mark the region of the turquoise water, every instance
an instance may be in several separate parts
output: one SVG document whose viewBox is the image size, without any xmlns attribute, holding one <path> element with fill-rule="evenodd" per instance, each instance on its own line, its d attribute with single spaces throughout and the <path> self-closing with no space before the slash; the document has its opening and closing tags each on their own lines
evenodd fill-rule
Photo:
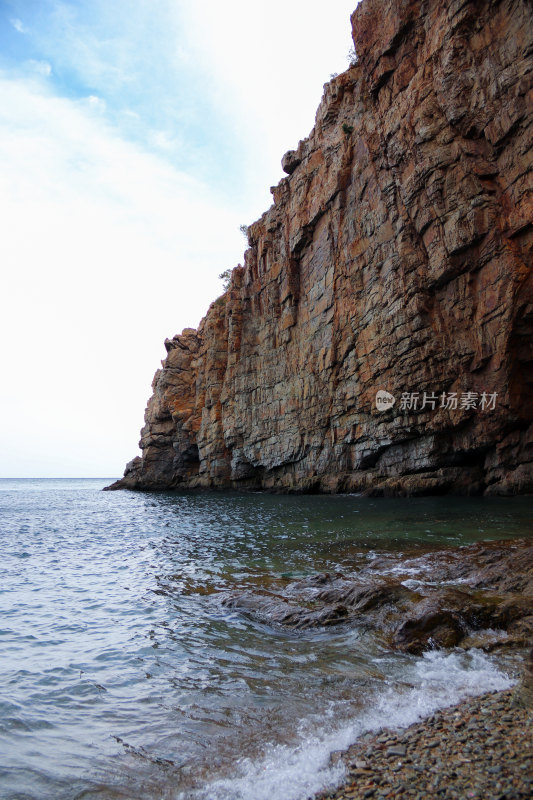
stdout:
<svg viewBox="0 0 533 800">
<path fill-rule="evenodd" d="M 339 569 L 349 574 L 381 553 L 397 558 L 479 540 L 531 536 L 532 499 L 372 499 L 351 497 L 101 492 L 108 480 L 2 480 L 0 484 L 0 798 L 12 800 L 93 798 L 249 800 L 298 800 L 341 778 L 341 768 L 329 767 L 329 751 L 345 746 L 362 731 L 391 722 L 402 725 L 466 695 L 510 685 L 511 659 L 474 652 L 431 653 L 421 658 L 390 653 L 368 633 L 348 628 L 293 633 L 258 624 L 222 607 L 221 599 L 242 588 L 278 590 L 287 585 L 287 578 Z"/>
</svg>

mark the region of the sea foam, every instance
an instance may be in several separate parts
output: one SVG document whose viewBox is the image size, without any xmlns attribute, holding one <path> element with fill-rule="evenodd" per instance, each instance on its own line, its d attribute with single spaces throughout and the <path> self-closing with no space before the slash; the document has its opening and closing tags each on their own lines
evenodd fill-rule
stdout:
<svg viewBox="0 0 533 800">
<path fill-rule="evenodd" d="M 455 651 L 451 652 L 431 651 L 410 662 L 403 671 L 401 682 L 392 680 L 383 687 L 383 691 L 371 694 L 361 713 L 347 724 L 338 725 L 327 714 L 318 719 L 309 719 L 301 722 L 299 728 L 300 740 L 296 746 L 278 745 L 266 745 L 264 755 L 258 759 L 241 758 L 236 764 L 234 776 L 213 782 L 193 794 L 179 793 L 177 800 L 262 800 L 303 800 L 320 791 L 338 785 L 346 774 L 342 762 L 331 763 L 331 752 L 345 749 L 364 733 L 377 731 L 383 728 L 404 728 L 429 716 L 437 710 L 456 704 L 469 697 L 510 688 L 515 682 L 497 663 L 494 658 L 476 649 L 467 653 Z"/>
</svg>

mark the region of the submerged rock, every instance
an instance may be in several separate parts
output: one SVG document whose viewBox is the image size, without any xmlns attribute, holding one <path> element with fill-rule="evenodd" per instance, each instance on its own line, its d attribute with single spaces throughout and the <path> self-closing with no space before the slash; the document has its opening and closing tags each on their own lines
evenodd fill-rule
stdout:
<svg viewBox="0 0 533 800">
<path fill-rule="evenodd" d="M 223 607 L 242 613 L 256 622 L 295 630 L 346 624 L 360 629 L 377 631 L 390 647 L 417 655 L 430 649 L 460 646 L 466 649 L 472 647 L 489 650 L 504 647 L 524 647 L 533 640 L 533 593 L 530 589 L 533 576 L 533 550 L 527 541 L 520 539 L 509 542 L 482 543 L 460 549 L 460 562 L 456 550 L 433 553 L 431 559 L 418 558 L 419 575 L 416 591 L 406 586 L 401 576 L 393 578 L 375 573 L 375 563 L 359 571 L 356 578 L 328 573 L 289 582 L 281 593 L 247 591 L 222 597 Z M 412 570 L 415 560 L 405 562 L 406 575 Z M 515 594 L 516 585 L 527 587 L 527 592 Z M 396 565 L 396 571 L 401 573 L 401 563 Z M 453 585 L 454 574 L 458 583 Z"/>
<path fill-rule="evenodd" d="M 347 621 L 349 614 L 347 608 L 340 604 L 328 605 L 312 609 L 294 605 L 289 602 L 271 595 L 254 594 L 250 592 L 244 592 L 222 600 L 222 605 L 229 609 L 238 611 L 259 622 L 271 625 L 279 625 L 296 629 L 303 629 L 331 625 Z"/>
</svg>

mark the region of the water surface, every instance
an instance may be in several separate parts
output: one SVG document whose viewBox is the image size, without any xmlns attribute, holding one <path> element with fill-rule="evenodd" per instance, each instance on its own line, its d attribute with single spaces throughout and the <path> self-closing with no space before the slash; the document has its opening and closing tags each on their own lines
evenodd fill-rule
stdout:
<svg viewBox="0 0 533 800">
<path fill-rule="evenodd" d="M 2 480 L 0 490 L 0 798 L 12 800 L 54 800 L 130 798 L 136 800 L 262 800 L 300 800 L 341 777 L 341 768 L 328 766 L 329 751 L 348 745 L 360 732 L 391 723 L 403 725 L 469 694 L 510 686 L 516 665 L 512 657 L 450 651 L 417 657 L 392 653 L 369 633 L 342 626 L 324 631 L 289 632 L 258 624 L 222 607 L 221 598 L 241 588 L 277 590 L 291 578 L 333 569 L 351 573 L 382 554 L 404 556 L 484 540 L 531 536 L 532 499 L 373 499 L 354 497 L 101 492 L 108 480 Z"/>
</svg>

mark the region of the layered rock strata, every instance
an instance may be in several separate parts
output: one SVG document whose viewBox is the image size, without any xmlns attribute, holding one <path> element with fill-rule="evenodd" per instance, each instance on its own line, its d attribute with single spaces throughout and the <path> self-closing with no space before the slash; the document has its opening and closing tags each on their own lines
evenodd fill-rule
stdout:
<svg viewBox="0 0 533 800">
<path fill-rule="evenodd" d="M 212 304 L 197 331 L 189 329 L 165 342 L 168 355 L 155 376 L 141 439 L 142 457 L 131 462 L 115 488 L 248 487 L 290 491 L 361 491 L 390 494 L 452 492 L 513 494 L 533 490 L 533 7 L 530 0 L 363 0 L 351 16 L 357 63 L 326 84 L 312 133 L 282 159 L 286 177 L 273 189 L 274 205 L 248 229 L 249 245 L 243 265 L 233 270 L 229 291 Z"/>
</svg>

